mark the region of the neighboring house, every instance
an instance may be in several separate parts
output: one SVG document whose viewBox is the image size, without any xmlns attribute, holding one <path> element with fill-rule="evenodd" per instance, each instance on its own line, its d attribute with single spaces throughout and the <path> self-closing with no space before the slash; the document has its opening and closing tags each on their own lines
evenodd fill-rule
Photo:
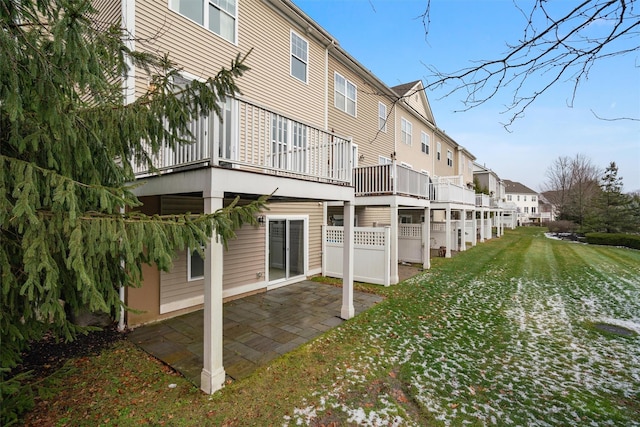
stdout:
<svg viewBox="0 0 640 427">
<path fill-rule="evenodd" d="M 476 194 L 476 198 L 478 206 L 490 206 L 490 209 L 495 209 L 493 212 L 494 223 L 499 230 L 504 227 L 513 229 L 517 223 L 517 206 L 513 203 L 507 202 L 506 197 L 505 183 L 497 174 L 497 173 L 484 165 L 477 163 L 473 163 L 473 170 L 474 182 L 477 182 L 481 189 L 486 189 L 489 194 Z"/>
<path fill-rule="evenodd" d="M 538 209 L 539 203 L 539 193 L 520 183 L 504 179 L 506 203 L 514 203 L 517 213 L 517 224 L 518 226 L 531 224 L 540 222 L 540 214 Z"/>
<path fill-rule="evenodd" d="M 557 209 L 555 205 L 549 200 L 548 196 L 550 191 L 539 193 L 539 204 L 538 209 L 540 216 L 541 223 L 543 223 L 556 220 L 556 215 Z"/>
<path fill-rule="evenodd" d="M 133 49 L 167 53 L 181 68 L 184 81 L 211 76 L 241 53 L 251 52 L 246 63 L 251 69 L 237 82 L 243 94 L 222 106 L 223 121 L 214 115 L 193 121 L 194 143 L 174 149 L 165 146 L 154 160 L 157 171 L 135 170 L 142 185 L 134 189 L 147 214 L 210 213 L 227 205 L 239 196 L 242 204 L 273 192 L 268 209 L 259 216 L 259 226 L 242 226 L 226 251 L 213 239 L 205 249 L 205 260 L 193 248 L 177 253 L 170 272 L 161 272 L 154 266 L 145 267 L 142 288 L 126 290 L 125 303 L 138 312 L 127 312 L 126 323 L 130 327 L 204 309 L 204 363 L 201 389 L 211 393 L 222 386 L 225 376 L 222 360 L 222 300 L 284 286 L 324 272 L 329 256 L 325 251 L 329 230 L 332 243 L 336 244 L 340 267 L 334 272 L 343 278 L 342 319 L 353 317 L 354 240 L 355 226 L 388 226 L 387 283 L 398 283 L 397 265 L 400 260 L 418 262 L 429 268 L 429 248 L 444 246 L 449 257 L 452 249 L 464 250 L 468 241 L 476 245 L 476 235 L 491 237 L 490 212 L 500 212 L 499 207 L 479 205 L 472 189 L 474 156 L 437 127 L 421 81 L 389 88 L 341 48 L 335 39 L 288 0 L 244 0 L 221 2 L 198 0 L 171 0 L 164 2 L 146 0 L 114 2 L 105 0 L 94 2 L 105 19 L 120 22 L 136 41 L 129 41 Z M 148 72 L 133 66 L 122 82 L 127 103 L 133 101 L 150 89 Z M 328 230 L 327 223 L 342 226 Z"/>
</svg>

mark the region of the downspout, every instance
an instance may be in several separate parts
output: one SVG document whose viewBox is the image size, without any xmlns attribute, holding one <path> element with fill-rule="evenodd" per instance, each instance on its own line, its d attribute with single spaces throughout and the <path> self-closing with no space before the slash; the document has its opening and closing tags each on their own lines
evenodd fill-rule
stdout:
<svg viewBox="0 0 640 427">
<path fill-rule="evenodd" d="M 131 50 L 135 50 L 135 0 L 122 0 L 121 5 L 121 10 L 123 34 L 123 41 L 126 47 Z M 122 89 L 124 104 L 127 105 L 135 101 L 135 69 L 131 57 L 125 54 L 125 61 L 127 69 L 124 73 L 122 81 Z M 125 328 L 125 311 L 124 307 L 126 298 L 124 285 L 119 287 L 119 297 L 122 305 L 120 310 L 118 324 L 118 330 L 123 331 Z M 126 267 L 123 260 L 120 265 L 124 268 Z M 122 208 L 120 213 L 124 213 L 124 208 Z"/>
</svg>

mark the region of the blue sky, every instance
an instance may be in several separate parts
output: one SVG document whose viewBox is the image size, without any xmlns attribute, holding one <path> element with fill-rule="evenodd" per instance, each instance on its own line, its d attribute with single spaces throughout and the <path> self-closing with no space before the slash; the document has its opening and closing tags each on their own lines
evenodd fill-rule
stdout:
<svg viewBox="0 0 640 427">
<path fill-rule="evenodd" d="M 586 155 L 597 166 L 603 169 L 612 161 L 616 162 L 626 191 L 640 190 L 640 122 L 627 120 L 606 121 L 597 119 L 593 114 L 608 118 L 632 117 L 640 119 L 640 52 L 599 62 L 591 70 L 588 80 L 580 85 L 572 108 L 567 107 L 572 95 L 572 84 L 564 81 L 542 96 L 506 131 L 503 125 L 510 117 L 504 107 L 512 94 L 510 89 L 501 92 L 489 102 L 470 111 L 454 113 L 462 108 L 462 93 L 445 96 L 444 89 L 427 93 L 438 126 L 477 157 L 477 161 L 496 171 L 501 178 L 518 181 L 536 190 L 540 190 L 548 167 L 559 156 L 574 156 L 579 153 Z M 471 61 L 496 58 L 505 51 L 507 43 L 515 43 L 522 36 L 525 20 L 511 0 L 432 0 L 429 34 L 426 39 L 422 21 L 419 17 L 424 11 L 428 0 L 293 0 L 296 5 L 337 39 L 342 47 L 389 86 L 421 79 L 427 84 L 432 78 L 428 65 L 448 73 L 470 66 Z M 523 9 L 532 4 L 531 0 L 519 3 Z M 576 2 L 562 2 L 565 7 Z"/>
</svg>

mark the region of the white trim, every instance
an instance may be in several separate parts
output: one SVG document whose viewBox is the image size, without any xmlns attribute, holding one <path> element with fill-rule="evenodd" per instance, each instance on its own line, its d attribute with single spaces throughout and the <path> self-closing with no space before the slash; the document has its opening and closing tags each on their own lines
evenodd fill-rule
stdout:
<svg viewBox="0 0 640 427">
<path fill-rule="evenodd" d="M 223 298 L 227 298 L 252 292 L 265 289 L 267 288 L 267 281 L 261 281 L 259 282 L 251 283 L 231 288 L 232 289 L 223 289 Z"/>
<path fill-rule="evenodd" d="M 121 8 L 122 18 L 122 23 L 124 42 L 127 48 L 134 52 L 135 48 L 135 0 L 122 0 Z M 136 98 L 135 91 L 135 67 L 132 58 L 128 55 L 125 54 L 125 62 L 128 69 L 124 74 L 124 77 L 122 83 L 123 94 L 125 99 L 125 104 L 130 104 L 134 102 Z"/>
<path fill-rule="evenodd" d="M 388 117 L 387 108 L 386 104 L 383 103 L 379 101 L 378 106 L 378 127 L 380 132 L 386 133 L 387 131 L 387 125 Z M 381 118 L 384 122 L 382 127 L 380 127 L 380 122 Z M 384 110 L 383 116 L 381 116 L 381 107 L 385 109 Z"/>
<path fill-rule="evenodd" d="M 195 248 L 193 251 L 191 248 L 187 248 L 187 252 L 186 256 L 187 260 L 187 282 L 191 282 L 200 280 L 204 280 L 204 264 L 203 265 L 203 274 L 202 276 L 198 276 L 192 277 L 191 274 L 191 266 L 193 253 L 195 252 Z M 201 258 L 203 262 L 204 263 L 204 258 L 201 257 Z"/>
<path fill-rule="evenodd" d="M 204 294 L 188 298 L 163 304 L 160 305 L 160 314 L 164 314 L 182 309 L 187 308 L 193 307 L 199 305 L 204 304 Z"/>
</svg>

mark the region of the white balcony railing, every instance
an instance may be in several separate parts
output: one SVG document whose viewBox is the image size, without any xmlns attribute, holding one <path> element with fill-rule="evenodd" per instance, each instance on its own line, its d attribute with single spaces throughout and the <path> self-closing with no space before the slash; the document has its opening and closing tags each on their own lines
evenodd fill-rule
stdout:
<svg viewBox="0 0 640 427">
<path fill-rule="evenodd" d="M 491 199 L 489 195 L 483 194 L 476 194 L 475 197 L 475 205 L 478 207 L 490 207 L 491 205 Z"/>
<path fill-rule="evenodd" d="M 386 164 L 384 165 L 379 165 L 359 167 L 355 168 L 353 174 L 353 182 L 356 196 L 389 195 L 406 195 L 425 199 L 429 199 L 429 176 L 397 164 Z"/>
<path fill-rule="evenodd" d="M 466 187 L 463 183 L 463 176 L 457 177 L 440 177 L 436 178 L 432 185 L 432 189 L 433 201 L 440 202 L 458 203 L 476 206 L 476 196 L 474 191 Z"/>
<path fill-rule="evenodd" d="M 167 173 L 191 167 L 204 166 L 214 166 L 235 168 L 322 182 L 336 183 L 349 185 L 352 178 L 353 150 L 351 140 L 297 121 L 245 100 L 234 99 L 228 101 L 223 107 L 223 122 L 214 114 L 207 117 L 200 117 L 189 124 L 194 142 L 173 148 L 166 145 L 162 146 L 157 154 L 152 157 L 153 171 L 147 167 L 134 164 L 134 171 L 137 176 Z"/>
</svg>

